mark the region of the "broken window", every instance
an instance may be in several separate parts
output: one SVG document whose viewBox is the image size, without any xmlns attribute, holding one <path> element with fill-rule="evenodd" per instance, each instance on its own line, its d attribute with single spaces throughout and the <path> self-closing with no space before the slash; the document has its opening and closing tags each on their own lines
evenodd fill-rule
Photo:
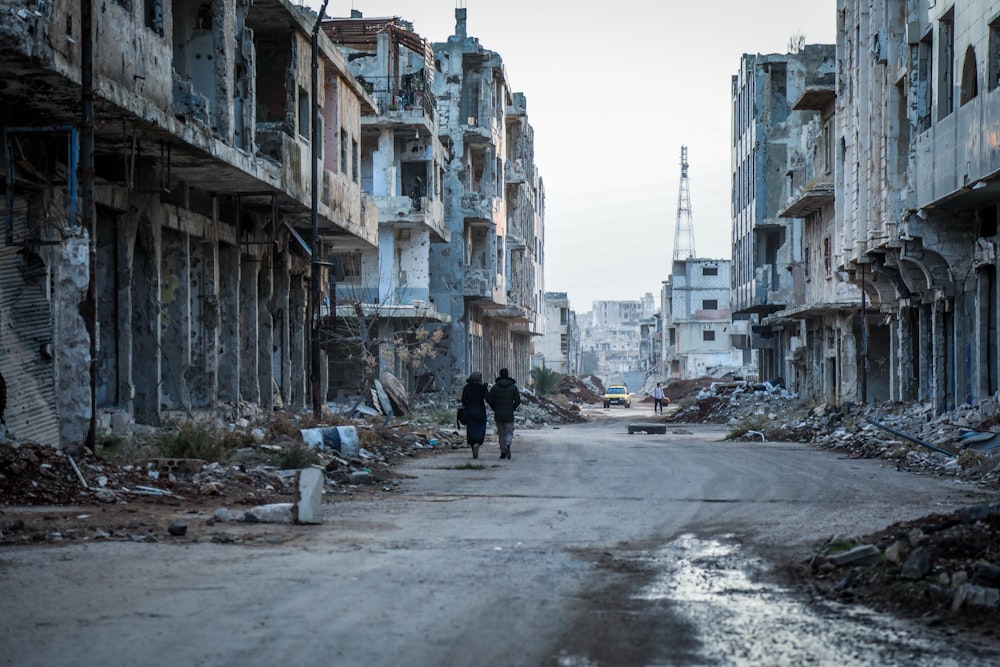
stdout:
<svg viewBox="0 0 1000 667">
<path fill-rule="evenodd" d="M 164 31 L 163 22 L 163 4 L 162 0 L 144 0 L 144 6 L 145 26 L 162 37 Z"/>
<path fill-rule="evenodd" d="M 948 116 L 953 110 L 954 64 L 954 9 L 952 9 L 939 20 L 938 33 L 939 50 L 938 55 L 938 120 L 942 119 Z"/>
<path fill-rule="evenodd" d="M 352 140 L 352 165 L 351 169 L 352 175 L 352 179 L 355 183 L 359 183 L 359 146 L 357 140 Z"/>
<path fill-rule="evenodd" d="M 916 122 L 918 132 L 923 132 L 930 128 L 931 122 L 931 113 L 933 93 L 933 35 L 929 32 L 921 41 L 916 48 L 916 79 L 914 89 L 916 111 L 917 115 Z"/>
<path fill-rule="evenodd" d="M 718 310 L 718 301 L 715 299 L 707 299 L 703 300 L 702 307 L 703 310 Z"/>
<path fill-rule="evenodd" d="M 703 330 L 703 341 L 709 342 L 716 340 L 716 332 L 713 330 Z"/>
<path fill-rule="evenodd" d="M 338 280 L 345 282 L 360 282 L 362 271 L 362 266 L 361 253 L 356 252 L 354 253 L 345 253 L 337 255 L 336 259 L 343 271 L 342 276 L 338 275 Z"/>
<path fill-rule="evenodd" d="M 824 264 L 825 274 L 827 278 L 832 277 L 832 243 L 830 235 L 824 238 Z"/>
<path fill-rule="evenodd" d="M 988 90 L 993 91 L 1000 83 L 1000 18 L 997 18 L 989 24 L 988 79 Z"/>
<path fill-rule="evenodd" d="M 962 75 L 960 105 L 964 105 L 973 99 L 978 95 L 978 76 L 977 71 L 976 56 L 974 48 L 970 45 L 966 51 Z"/>
<path fill-rule="evenodd" d="M 347 167 L 348 135 L 347 131 L 342 129 L 341 131 L 340 154 L 340 172 L 346 174 L 347 172 Z"/>
<path fill-rule="evenodd" d="M 299 135 L 306 139 L 310 138 L 311 124 L 310 120 L 311 116 L 311 108 L 310 95 L 305 89 L 300 87 L 298 97 L 298 125 Z"/>
<path fill-rule="evenodd" d="M 718 267 L 712 266 L 706 266 L 702 268 L 702 276 L 718 276 Z"/>
</svg>

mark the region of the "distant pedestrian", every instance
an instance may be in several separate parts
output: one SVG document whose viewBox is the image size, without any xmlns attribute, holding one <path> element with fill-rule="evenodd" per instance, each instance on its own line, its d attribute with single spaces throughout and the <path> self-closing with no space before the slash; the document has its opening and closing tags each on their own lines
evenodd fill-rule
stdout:
<svg viewBox="0 0 1000 667">
<path fill-rule="evenodd" d="M 514 379 L 509 377 L 509 370 L 505 368 L 500 370 L 499 376 L 487 395 L 486 402 L 493 408 L 501 452 L 500 459 L 511 459 L 511 447 L 514 430 L 514 413 L 521 403 L 520 392 Z"/>
<path fill-rule="evenodd" d="M 488 388 L 482 381 L 482 373 L 477 371 L 470 374 L 463 389 L 461 401 L 463 412 L 462 416 L 466 427 L 467 441 L 472 450 L 472 455 L 475 460 L 479 457 L 479 449 L 485 440 L 487 419 L 487 414 L 485 402 Z"/>
<path fill-rule="evenodd" d="M 664 405 L 665 397 L 661 383 L 658 382 L 653 390 L 652 394 L 654 401 L 654 414 L 658 413 L 662 414 Z M 669 403 L 668 398 L 667 401 Z"/>
</svg>

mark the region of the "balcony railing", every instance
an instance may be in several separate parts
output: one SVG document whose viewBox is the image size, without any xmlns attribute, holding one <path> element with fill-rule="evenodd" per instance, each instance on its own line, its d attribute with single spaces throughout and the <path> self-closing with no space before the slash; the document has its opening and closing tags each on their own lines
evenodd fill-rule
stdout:
<svg viewBox="0 0 1000 667">
<path fill-rule="evenodd" d="M 397 77 L 367 77 L 359 76 L 358 80 L 365 89 L 377 102 L 379 115 L 385 115 L 389 112 L 401 110 L 406 111 L 418 111 L 432 119 L 436 105 L 436 101 L 429 84 L 420 77 L 412 75 L 404 75 Z"/>
</svg>

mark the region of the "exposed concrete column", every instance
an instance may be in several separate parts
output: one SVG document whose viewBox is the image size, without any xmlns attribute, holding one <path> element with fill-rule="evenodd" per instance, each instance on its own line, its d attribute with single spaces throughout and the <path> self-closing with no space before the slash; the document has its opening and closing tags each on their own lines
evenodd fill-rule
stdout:
<svg viewBox="0 0 1000 667">
<path fill-rule="evenodd" d="M 240 303 L 241 268 L 239 247 L 230 245 L 220 245 L 218 249 L 219 265 L 219 311 L 220 315 L 218 367 L 218 399 L 238 406 L 240 395 L 240 334 L 241 330 Z"/>
<path fill-rule="evenodd" d="M 930 327 L 931 377 L 930 398 L 936 412 L 940 413 L 946 410 L 948 390 L 947 381 L 948 370 L 947 343 L 945 332 L 945 319 L 948 315 L 945 311 L 945 299 L 938 297 L 930 307 Z"/>
<path fill-rule="evenodd" d="M 273 394 L 274 380 L 273 361 L 274 339 L 274 318 L 272 312 L 273 302 L 275 261 L 273 249 L 269 248 L 261 258 L 258 280 L 258 324 L 257 331 L 258 377 L 261 410 L 271 411 L 274 405 Z"/>
<path fill-rule="evenodd" d="M 307 390 L 309 373 L 306 364 L 307 333 L 306 324 L 306 287 L 301 274 L 290 275 L 288 303 L 288 350 L 290 386 L 290 398 L 291 404 L 299 408 L 304 407 L 310 402 L 310 396 Z"/>
<path fill-rule="evenodd" d="M 857 403 L 861 401 L 861 395 L 858 372 L 858 365 L 860 361 L 858 342 L 853 330 L 853 318 L 844 318 L 841 323 L 842 329 L 841 343 L 839 353 L 840 375 L 839 392 L 842 403 L 848 402 Z"/>
<path fill-rule="evenodd" d="M 59 422 L 59 440 L 61 449 L 76 451 L 86 443 L 91 420 L 90 351 L 90 338 L 80 309 L 86 298 L 89 280 L 89 232 L 82 229 L 79 235 L 70 236 L 57 248 L 53 270 L 55 286 L 53 297 L 54 351 L 54 374 Z"/>
<path fill-rule="evenodd" d="M 275 366 L 276 371 L 279 375 L 275 378 L 278 384 L 282 401 L 287 404 L 291 401 L 291 373 L 289 312 L 290 308 L 290 286 L 291 282 L 289 254 L 286 250 L 276 256 L 276 266 L 274 278 L 275 285 L 272 310 L 274 322 L 274 347 L 277 358 Z"/>
<path fill-rule="evenodd" d="M 193 406 L 203 408 L 213 409 L 219 386 L 220 322 L 219 247 L 215 239 L 202 239 L 192 249 L 192 289 L 194 296 L 192 300 L 192 314 L 191 391 Z"/>
<path fill-rule="evenodd" d="M 169 409 L 191 409 L 188 379 L 190 368 L 191 341 L 190 288 L 189 280 L 191 268 L 187 235 L 166 229 L 162 231 L 162 245 L 160 275 L 160 290 L 161 312 L 164 316 L 160 318 L 161 336 L 160 350 L 161 356 L 161 405 L 166 404 Z"/>
<path fill-rule="evenodd" d="M 372 154 L 373 169 L 372 194 L 376 196 L 396 196 L 396 182 L 395 149 L 395 136 L 391 128 L 381 128 L 378 140 L 378 149 Z"/>
<path fill-rule="evenodd" d="M 395 304 L 399 301 L 395 294 L 398 273 L 395 260 L 395 234 L 393 228 L 388 225 L 380 225 L 378 240 L 379 245 L 378 250 L 379 259 L 378 302 L 383 306 Z"/>
<path fill-rule="evenodd" d="M 977 342 L 977 327 L 979 316 L 977 305 L 976 279 L 973 275 L 964 286 L 955 292 L 953 313 L 954 321 L 954 330 L 952 334 L 950 344 L 953 348 L 954 368 L 955 404 L 973 404 L 979 394 L 979 379 L 986 370 L 986 365 L 977 363 L 984 348 L 974 346 Z"/>
<path fill-rule="evenodd" d="M 134 415 L 135 388 L 133 376 L 133 338 L 135 311 L 133 300 L 133 290 L 135 267 L 135 250 L 138 221 L 133 216 L 121 215 L 116 226 L 117 243 L 116 282 L 117 287 L 116 302 L 117 307 L 116 344 L 115 353 L 118 365 L 118 391 L 120 406 L 129 415 Z"/>
<path fill-rule="evenodd" d="M 241 259 L 239 292 L 240 310 L 239 308 L 240 332 L 239 362 L 240 374 L 239 381 L 240 399 L 252 403 L 260 404 L 260 391 L 258 371 L 258 335 L 257 328 L 259 323 L 258 276 L 260 269 L 259 259 L 251 255 L 243 255 Z"/>
<path fill-rule="evenodd" d="M 907 318 L 907 308 L 900 308 L 892 322 L 889 328 L 891 353 L 889 357 L 890 365 L 890 381 L 889 400 L 902 401 L 907 400 L 909 379 L 913 377 L 913 370 L 910 363 L 912 352 L 909 344 L 910 334 L 904 329 Z"/>
<path fill-rule="evenodd" d="M 132 287 L 132 301 L 134 309 L 133 329 L 132 366 L 134 389 L 134 416 L 137 422 L 157 426 L 160 422 L 161 375 L 162 357 L 160 352 L 161 334 L 160 272 L 159 267 L 160 243 L 159 239 L 161 228 L 141 212 L 138 222 L 134 255 L 134 271 Z"/>
<path fill-rule="evenodd" d="M 237 37 L 234 33 L 236 22 L 235 3 L 230 0 L 213 0 L 211 10 L 213 18 L 212 23 L 213 33 L 215 88 L 215 98 L 212 102 L 216 132 L 225 143 L 233 143 L 233 118 L 235 93 L 233 75 L 235 67 Z"/>
</svg>

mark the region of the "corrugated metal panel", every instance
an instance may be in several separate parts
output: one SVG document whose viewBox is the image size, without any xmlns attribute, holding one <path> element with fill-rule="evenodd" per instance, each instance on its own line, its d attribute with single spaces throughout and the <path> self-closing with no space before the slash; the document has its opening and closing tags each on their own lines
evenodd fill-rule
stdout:
<svg viewBox="0 0 1000 667">
<path fill-rule="evenodd" d="M 0 369 L 7 385 L 7 401 L 4 415 L 8 437 L 19 440 L 27 440 L 58 446 L 59 436 L 53 365 L 40 351 L 52 343 L 52 327 L 48 285 L 49 273 L 41 259 L 17 246 L 7 246 L 0 241 Z M 15 223 L 15 237 L 23 238 L 25 221 L 23 215 Z M 25 201 L 15 204 L 16 211 L 26 211 Z"/>
</svg>

